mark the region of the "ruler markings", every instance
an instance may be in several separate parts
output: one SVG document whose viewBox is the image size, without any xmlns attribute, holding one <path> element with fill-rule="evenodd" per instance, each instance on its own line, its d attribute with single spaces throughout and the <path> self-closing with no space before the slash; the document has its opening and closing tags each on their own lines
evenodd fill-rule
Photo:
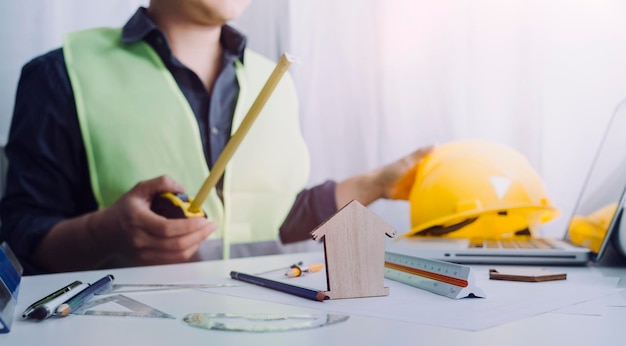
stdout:
<svg viewBox="0 0 626 346">
<path fill-rule="evenodd" d="M 423 258 L 397 253 L 387 251 L 385 254 L 385 277 L 387 278 L 454 299 L 469 297 L 486 297 L 481 289 L 474 285 L 471 267 L 453 263 Z"/>
<path fill-rule="evenodd" d="M 430 279 L 434 280 L 439 281 L 464 288 L 468 286 L 467 280 L 465 280 L 445 275 L 429 271 L 397 264 L 388 262 L 385 262 L 385 267 L 412 274 L 424 277 Z"/>
</svg>

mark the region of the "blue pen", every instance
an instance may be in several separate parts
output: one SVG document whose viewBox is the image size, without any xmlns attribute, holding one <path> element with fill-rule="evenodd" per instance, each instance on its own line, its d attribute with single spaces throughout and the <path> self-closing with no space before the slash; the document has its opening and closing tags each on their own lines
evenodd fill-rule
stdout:
<svg viewBox="0 0 626 346">
<path fill-rule="evenodd" d="M 95 295 L 104 293 L 111 290 L 114 278 L 114 276 L 109 274 L 97 281 L 90 285 L 79 293 L 62 304 L 57 307 L 56 311 L 56 315 L 65 316 L 69 315 L 72 310 L 76 310 L 84 303 Z"/>
</svg>

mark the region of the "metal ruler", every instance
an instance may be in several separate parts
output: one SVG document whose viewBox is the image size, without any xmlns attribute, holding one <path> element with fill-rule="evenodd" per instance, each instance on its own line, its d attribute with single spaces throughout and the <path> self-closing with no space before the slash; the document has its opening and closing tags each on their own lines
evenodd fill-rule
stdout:
<svg viewBox="0 0 626 346">
<path fill-rule="evenodd" d="M 71 312 L 72 314 L 83 315 L 109 316 L 132 317 L 139 317 L 160 318 L 175 319 L 175 317 L 145 304 L 120 294 L 86 302 L 78 309 Z M 115 303 L 131 311 L 113 311 L 89 310 L 90 308 L 107 303 Z"/>
<path fill-rule="evenodd" d="M 411 256 L 403 254 L 385 251 L 385 263 L 384 276 L 389 279 L 400 282 L 444 296 L 455 299 L 470 297 L 485 297 L 483 291 L 479 288 L 475 286 L 474 276 L 471 267 L 448 262 L 434 260 Z"/>
</svg>

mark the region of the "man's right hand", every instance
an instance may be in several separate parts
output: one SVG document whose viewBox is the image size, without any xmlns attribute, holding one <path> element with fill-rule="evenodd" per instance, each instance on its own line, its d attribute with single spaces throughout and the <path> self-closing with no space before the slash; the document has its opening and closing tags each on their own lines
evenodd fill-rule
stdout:
<svg viewBox="0 0 626 346">
<path fill-rule="evenodd" d="M 209 236 L 218 227 L 215 223 L 202 218 L 176 219 L 168 219 L 153 212 L 150 208 L 151 201 L 155 196 L 164 192 L 183 193 L 185 189 L 168 176 L 163 176 L 139 183 L 119 199 L 116 203 L 101 211 L 100 220 L 93 227 L 89 227 L 91 233 L 110 253 L 117 254 L 138 265 L 176 263 L 188 261 L 195 253 L 203 240 Z"/>
<path fill-rule="evenodd" d="M 41 267 L 53 272 L 96 269 L 110 261 L 121 257 L 127 265 L 148 265 L 186 262 L 193 256 L 204 239 L 218 228 L 215 223 L 203 218 L 175 219 L 168 219 L 153 212 L 150 208 L 152 197 L 164 192 L 182 193 L 185 189 L 168 177 L 162 176 L 157 178 L 139 183 L 109 207 L 73 218 L 66 219 L 56 224 L 44 237 L 33 255 L 33 260 Z"/>
</svg>

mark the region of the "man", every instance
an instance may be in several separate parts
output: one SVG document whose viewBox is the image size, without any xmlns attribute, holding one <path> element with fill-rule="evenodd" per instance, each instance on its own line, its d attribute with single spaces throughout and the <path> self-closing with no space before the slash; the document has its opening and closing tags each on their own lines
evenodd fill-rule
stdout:
<svg viewBox="0 0 626 346">
<path fill-rule="evenodd" d="M 68 34 L 62 48 L 32 60 L 22 71 L 6 153 L 9 161 L 7 190 L 1 205 L 2 233 L 30 273 L 82 270 L 114 266 L 147 265 L 276 253 L 279 249 L 278 230 L 283 243 L 307 239 L 310 231 L 353 198 L 366 205 L 380 198 L 396 198 L 395 184 L 429 149 L 421 149 L 390 165 L 337 183 L 330 181 L 310 189 L 303 189 L 308 179 L 308 154 L 299 129 L 295 92 L 290 77 L 286 74 L 226 169 L 223 178 L 202 206 L 209 218 L 168 219 L 150 210 L 152 198 L 164 192 L 196 192 L 275 65 L 245 47 L 245 37 L 224 23 L 240 16 L 250 1 L 194 0 L 152 0 L 147 9 L 140 8 L 122 29 L 97 29 Z"/>
</svg>

